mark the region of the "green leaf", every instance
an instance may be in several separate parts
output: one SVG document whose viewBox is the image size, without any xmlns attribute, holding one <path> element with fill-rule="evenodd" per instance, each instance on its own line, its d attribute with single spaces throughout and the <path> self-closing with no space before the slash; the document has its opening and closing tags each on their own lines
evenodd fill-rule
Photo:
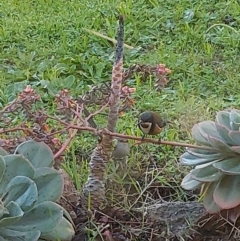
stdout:
<svg viewBox="0 0 240 241">
<path fill-rule="evenodd" d="M 215 188 L 213 198 L 217 205 L 223 209 L 230 209 L 235 207 L 240 204 L 240 193 L 239 189 L 240 185 L 240 175 L 233 176 L 227 175 L 228 176 L 224 176 Z"/>
<path fill-rule="evenodd" d="M 42 239 L 54 241 L 60 241 L 58 240 L 65 241 L 71 241 L 75 233 L 74 229 L 70 222 L 67 219 L 63 218 L 61 220 L 56 227 L 52 230 L 48 232 L 42 232 L 41 237 Z"/>
<path fill-rule="evenodd" d="M 8 155 L 4 157 L 5 161 L 7 167 L 2 177 L 0 184 L 0 195 L 2 195 L 7 185 L 10 181 L 10 180 L 16 176 L 25 176 L 31 178 L 33 178 L 34 174 L 34 169 L 31 163 L 21 155 L 16 155 L 12 154 L 14 155 Z"/>
<path fill-rule="evenodd" d="M 46 201 L 36 205 L 34 208 L 27 212 L 25 212 L 23 217 L 12 225 L 7 228 L 20 231 L 38 230 L 41 232 L 48 232 L 55 228 L 58 224 L 60 221 L 62 217 L 62 211 L 57 204 L 54 203 L 50 201 Z"/>
<path fill-rule="evenodd" d="M 232 150 L 235 152 L 240 154 L 240 146 L 232 146 L 231 149 Z"/>
<path fill-rule="evenodd" d="M 192 136 L 197 143 L 203 145 L 207 146 L 211 146 L 208 142 L 207 138 L 204 138 L 200 132 L 199 127 L 199 125 L 197 124 L 195 124 L 192 129 Z"/>
<path fill-rule="evenodd" d="M 235 144 L 235 145 L 240 146 L 240 131 L 230 131 L 229 134 L 229 136 Z"/>
<path fill-rule="evenodd" d="M 71 75 L 70 75 L 61 81 L 63 82 L 61 84 L 65 87 L 63 88 L 70 89 L 72 87 L 75 81 L 75 76 Z"/>
<path fill-rule="evenodd" d="M 226 111 L 221 111 L 217 112 L 215 123 L 219 124 L 219 125 L 223 126 L 228 129 L 231 130 L 230 121 L 230 112 L 225 110 Z"/>
<path fill-rule="evenodd" d="M 229 152 L 231 153 L 232 151 L 230 147 L 231 146 L 229 146 L 223 141 L 217 138 L 216 138 L 209 136 L 208 135 L 208 140 L 211 145 L 214 149 L 217 149 L 224 153 Z"/>
<path fill-rule="evenodd" d="M 30 140 L 32 141 L 26 141 L 19 145 L 15 151 L 15 154 L 21 154 L 25 157 L 32 163 L 35 168 L 42 167 L 52 167 L 54 158 L 53 154 L 51 150 L 46 144 L 42 142 L 38 142 L 34 141 Z"/>
<path fill-rule="evenodd" d="M 191 175 L 194 180 L 201 182 L 213 182 L 217 181 L 221 178 L 222 174 L 215 168 L 211 165 L 203 168 L 196 168 L 191 171 Z"/>
<path fill-rule="evenodd" d="M 204 121 L 198 124 L 199 127 L 199 131 L 203 137 L 204 138 L 208 141 L 208 138 L 209 136 L 217 139 L 222 140 L 222 139 L 217 130 L 215 124 L 215 122 L 211 121 Z"/>
<path fill-rule="evenodd" d="M 216 123 L 215 126 L 216 124 L 216 128 L 219 134 L 222 138 L 226 144 L 233 145 L 235 145 L 234 141 L 230 138 L 229 133 L 231 131 L 224 126 Z"/>
<path fill-rule="evenodd" d="M 195 152 L 188 149 L 187 148 L 187 152 L 186 152 L 180 156 L 180 161 L 183 165 L 192 166 L 196 166 L 201 164 L 210 163 L 213 161 L 218 161 L 222 159 L 223 157 L 224 156 L 220 153 L 214 153 L 208 152 L 206 151 L 204 155 L 204 152 L 200 153 Z"/>
<path fill-rule="evenodd" d="M 221 209 L 214 200 L 213 198 L 213 194 L 215 189 L 217 185 L 217 182 L 214 182 L 210 184 L 205 184 L 203 190 L 204 195 L 203 202 L 205 208 L 207 212 L 211 214 L 219 212 Z"/>
<path fill-rule="evenodd" d="M 4 175 L 5 169 L 6 171 L 6 166 L 4 158 L 1 156 L 0 157 L 0 184 L 1 182 L 1 181 Z"/>
<path fill-rule="evenodd" d="M 18 220 L 20 220 L 24 213 L 17 203 L 13 201 L 10 201 L 6 206 L 6 208 L 8 212 L 8 214 L 6 214 L 4 218 L 1 218 L 0 223 L 0 227 L 7 227 L 12 224 Z M 1 233 L 0 231 L 0 235 L 1 237 Z"/>
<path fill-rule="evenodd" d="M 6 151 L 1 147 L 0 148 L 0 156 L 3 156 L 8 155 L 8 152 Z"/>
<path fill-rule="evenodd" d="M 27 177 L 23 176 L 16 176 L 9 182 L 6 188 L 2 198 L 4 204 L 6 204 L 10 202 L 11 201 L 15 201 L 21 208 L 25 212 L 33 207 L 36 202 L 38 198 L 38 192 L 37 187 L 33 180 Z"/>
<path fill-rule="evenodd" d="M 190 9 L 188 9 L 184 11 L 184 17 L 183 18 L 184 22 L 189 23 L 193 20 L 194 16 L 194 11 Z"/>
<path fill-rule="evenodd" d="M 5 238 L 2 240 L 7 241 L 38 241 L 39 238 L 41 233 L 37 230 L 29 230 L 25 232 L 20 231 L 12 230 L 8 228 L 7 229 L 0 227 L 0 241 L 1 241 L 1 237 Z"/>
<path fill-rule="evenodd" d="M 42 167 L 37 169 L 36 168 L 35 173 L 34 180 L 37 186 L 38 192 L 38 199 L 37 203 L 40 203 L 44 201 L 56 201 L 61 197 L 63 190 L 64 183 L 63 182 L 63 178 L 60 172 L 54 169 L 45 167 Z"/>
<path fill-rule="evenodd" d="M 226 160 L 218 162 L 212 165 L 214 166 L 214 167 L 218 169 L 222 172 L 228 175 L 240 175 L 240 157 L 233 157 Z"/>
<path fill-rule="evenodd" d="M 230 123 L 233 122 L 238 125 L 240 125 L 240 115 L 237 111 L 233 109 L 232 111 L 231 109 L 230 116 Z"/>
<path fill-rule="evenodd" d="M 194 190 L 201 186 L 202 184 L 202 183 L 193 179 L 191 175 L 191 172 L 187 174 L 183 179 L 181 185 L 181 187 L 185 189 L 186 190 Z"/>
</svg>

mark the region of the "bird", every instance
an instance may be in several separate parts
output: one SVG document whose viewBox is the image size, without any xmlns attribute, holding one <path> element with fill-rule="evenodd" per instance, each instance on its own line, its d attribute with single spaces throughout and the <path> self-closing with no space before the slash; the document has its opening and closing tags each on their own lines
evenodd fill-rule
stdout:
<svg viewBox="0 0 240 241">
<path fill-rule="evenodd" d="M 119 138 L 117 138 L 113 140 L 113 148 L 112 157 L 115 158 L 120 159 L 124 158 L 128 156 L 130 152 L 130 147 L 129 143 L 127 139 Z"/>
<path fill-rule="evenodd" d="M 143 141 L 146 135 L 156 135 L 160 134 L 167 123 L 171 123 L 162 118 L 159 114 L 153 111 L 145 111 L 139 115 L 138 122 L 138 126 L 141 130 L 143 132 L 142 141 Z M 161 141 L 161 137 L 159 137 L 159 141 Z"/>
</svg>

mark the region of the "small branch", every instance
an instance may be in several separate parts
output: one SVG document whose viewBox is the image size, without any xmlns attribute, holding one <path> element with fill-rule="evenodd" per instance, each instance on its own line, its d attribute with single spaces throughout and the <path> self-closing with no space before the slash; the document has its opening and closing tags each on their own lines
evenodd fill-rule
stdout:
<svg viewBox="0 0 240 241">
<path fill-rule="evenodd" d="M 69 128 L 69 136 L 68 138 L 63 144 L 57 153 L 54 154 L 54 159 L 57 159 L 66 149 L 74 137 L 77 133 L 78 131 L 77 129 L 73 129 L 73 130 Z M 76 115 L 73 121 L 73 123 L 76 121 L 77 117 Z M 77 121 L 79 121 L 78 119 Z"/>
<path fill-rule="evenodd" d="M 215 149 L 210 147 L 204 146 L 200 146 L 192 144 L 184 143 L 180 142 L 166 141 L 161 140 L 161 142 L 160 143 L 158 139 L 148 138 L 144 138 L 144 141 L 142 141 L 142 137 L 141 137 L 126 135 L 118 133 L 111 132 L 107 130 L 101 130 L 97 131 L 96 129 L 89 127 L 79 126 L 73 125 L 71 125 L 67 128 L 82 130 L 91 131 L 89 132 L 99 133 L 99 135 L 102 135 L 104 132 L 104 134 L 125 139 L 129 139 L 138 141 L 142 144 L 149 143 L 160 145 L 167 145 L 183 147 L 194 148 L 205 150 L 214 151 L 218 151 Z"/>
</svg>

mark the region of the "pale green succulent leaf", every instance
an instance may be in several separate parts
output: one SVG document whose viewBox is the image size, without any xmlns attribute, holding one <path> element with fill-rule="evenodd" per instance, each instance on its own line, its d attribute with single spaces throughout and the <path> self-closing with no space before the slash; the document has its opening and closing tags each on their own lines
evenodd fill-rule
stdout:
<svg viewBox="0 0 240 241">
<path fill-rule="evenodd" d="M 230 122 L 232 132 L 233 131 L 239 131 L 240 129 L 240 124 L 234 122 Z"/>
<path fill-rule="evenodd" d="M 230 121 L 231 129 L 234 130 L 239 130 L 240 124 L 240 117 L 239 113 L 235 110 L 233 110 L 235 109 L 231 110 L 230 115 Z"/>
<path fill-rule="evenodd" d="M 240 131 L 230 131 L 229 134 L 230 138 L 232 139 L 236 146 L 240 146 Z"/>
<path fill-rule="evenodd" d="M 215 213 L 219 212 L 221 209 L 214 200 L 213 198 L 213 194 L 215 189 L 217 185 L 217 182 L 213 182 L 209 184 L 205 184 L 203 190 L 204 194 L 203 203 L 205 208 L 207 212 L 212 214 Z"/>
<path fill-rule="evenodd" d="M 219 134 L 226 144 L 231 145 L 235 145 L 234 141 L 230 138 L 229 133 L 231 131 L 224 126 L 216 123 L 215 125 L 217 130 Z"/>
<path fill-rule="evenodd" d="M 203 137 L 201 133 L 200 134 L 199 125 L 197 124 L 195 124 L 192 129 L 192 136 L 196 143 L 206 146 L 210 146 L 210 144 L 209 144 L 207 139 Z"/>
<path fill-rule="evenodd" d="M 75 232 L 75 231 L 72 225 L 67 219 L 63 218 L 62 218 L 56 227 L 52 230 L 48 232 L 42 232 L 41 234 L 41 238 L 46 240 L 57 241 L 61 240 L 62 241 L 71 241 L 74 236 Z"/>
<path fill-rule="evenodd" d="M 0 227 L 7 227 L 12 224 L 18 220 L 20 220 L 24 213 L 20 207 L 16 202 L 12 201 L 6 205 L 7 214 L 6 212 L 5 215 L 0 221 Z M 1 232 L 0 234 L 1 236 Z"/>
<path fill-rule="evenodd" d="M 191 172 L 187 174 L 183 179 L 181 183 L 181 187 L 185 189 L 186 190 L 194 190 L 201 186 L 202 184 L 202 183 L 193 179 L 191 175 Z"/>
<path fill-rule="evenodd" d="M 212 150 L 196 148 L 186 148 L 186 150 L 188 153 L 193 155 L 194 156 L 208 159 L 212 159 L 210 158 L 216 159 L 222 156 L 222 153 L 219 153 L 219 151 L 212 149 Z"/>
<path fill-rule="evenodd" d="M 240 203 L 240 193 L 239 189 L 240 179 L 240 175 L 226 175 L 219 181 L 214 191 L 213 198 L 217 205 L 223 209 L 230 209 L 235 207 L 239 205 Z"/>
<path fill-rule="evenodd" d="M 196 166 L 195 169 L 204 168 L 208 166 L 212 166 L 211 165 L 220 161 L 224 159 L 218 159 L 207 163 L 201 164 Z"/>
<path fill-rule="evenodd" d="M 41 232 L 37 230 L 29 230 L 24 232 L 20 231 L 12 230 L 8 228 L 7 229 L 5 228 L 0 227 L 0 241 L 34 241 L 38 241 L 38 240 L 40 236 Z M 2 236 L 2 240 L 1 238 Z"/>
<path fill-rule="evenodd" d="M 1 147 L 0 148 L 0 156 L 3 156 L 8 155 L 8 152 L 6 151 Z"/>
<path fill-rule="evenodd" d="M 223 126 L 229 130 L 231 130 L 230 121 L 230 111 L 229 111 L 223 110 L 225 111 L 221 111 L 217 112 L 216 119 L 215 118 L 215 123 Z"/>
<path fill-rule="evenodd" d="M 1 200 L 0 203 L 0 220 L 3 216 L 8 215 L 9 212 L 8 211 L 2 202 Z"/>
<path fill-rule="evenodd" d="M 33 178 L 34 174 L 34 168 L 30 162 L 27 159 L 20 155 L 8 155 L 4 157 L 5 162 L 7 167 L 2 177 L 0 184 L 0 197 L 3 193 L 7 185 L 10 181 L 10 180 L 16 176 L 25 176 L 31 178 Z"/>
<path fill-rule="evenodd" d="M 42 167 L 52 167 L 54 158 L 53 154 L 50 148 L 46 144 L 42 142 L 38 142 L 34 141 L 30 140 L 32 141 L 28 141 L 24 142 L 17 147 L 15 151 L 15 154 L 21 154 L 27 158 L 33 165 L 35 168 Z"/>
<path fill-rule="evenodd" d="M 208 167 L 194 169 L 191 171 L 191 175 L 194 180 L 201 182 L 213 182 L 217 181 L 221 178 L 222 174 L 223 173 L 220 173 L 218 169 L 214 168 L 211 164 L 211 166 L 206 166 Z"/>
<path fill-rule="evenodd" d="M 209 162 L 220 160 L 222 157 L 221 153 L 206 154 L 199 154 L 195 152 L 190 151 L 186 150 L 188 151 L 186 152 L 180 156 L 180 162 L 184 165 L 191 166 L 195 166 L 207 163 L 211 163 Z"/>
<path fill-rule="evenodd" d="M 208 137 L 210 136 L 217 139 L 222 140 L 222 139 L 217 130 L 215 124 L 215 122 L 211 121 L 204 121 L 198 124 L 199 128 L 199 130 L 202 136 L 208 141 Z"/>
<path fill-rule="evenodd" d="M 63 216 L 63 212 L 62 211 L 57 204 L 54 203 L 50 201 L 46 201 L 41 203 L 34 206 L 34 208 L 29 211 L 24 213 L 23 217 L 12 225 L 7 228 L 9 228 L 14 230 L 23 231 L 34 230 L 38 230 L 41 232 L 49 232 L 56 227 L 61 220 Z"/>
<path fill-rule="evenodd" d="M 6 166 L 5 162 L 4 157 L 0 156 L 0 184 L 2 179 L 2 178 L 4 174 L 6 167 Z"/>
<path fill-rule="evenodd" d="M 36 202 L 38 198 L 38 192 L 37 187 L 33 180 L 27 177 L 23 176 L 16 176 L 9 182 L 3 194 L 3 203 L 6 204 L 10 202 L 10 201 L 14 201 L 20 206 L 23 211 L 26 211 L 32 208 Z"/>
<path fill-rule="evenodd" d="M 233 146 L 232 145 L 231 150 L 234 150 L 232 151 L 240 154 L 240 146 Z"/>
<path fill-rule="evenodd" d="M 211 145 L 214 149 L 217 149 L 224 153 L 229 152 L 231 153 L 232 151 L 230 147 L 231 146 L 229 146 L 223 141 L 217 138 L 211 137 L 213 136 L 208 136 L 208 140 Z"/>
<path fill-rule="evenodd" d="M 229 175 L 240 175 L 240 156 L 238 157 L 233 157 L 226 160 L 221 161 L 213 164 L 214 167 L 218 169 L 223 173 Z"/>
<path fill-rule="evenodd" d="M 44 201 L 56 201 L 61 197 L 63 190 L 64 184 L 62 174 L 58 171 L 52 168 L 50 168 L 46 167 L 36 168 L 35 173 L 34 180 L 37 186 L 38 192 L 38 199 L 37 203 L 40 203 Z"/>
</svg>

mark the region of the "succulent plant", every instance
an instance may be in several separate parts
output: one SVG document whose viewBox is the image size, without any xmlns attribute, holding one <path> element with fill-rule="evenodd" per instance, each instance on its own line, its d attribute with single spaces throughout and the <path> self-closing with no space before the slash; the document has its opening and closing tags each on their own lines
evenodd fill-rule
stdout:
<svg viewBox="0 0 240 241">
<path fill-rule="evenodd" d="M 214 213 L 226 209 L 231 209 L 240 205 L 240 111 L 235 109 L 227 110 L 217 112 L 215 121 L 204 121 L 195 125 L 192 130 L 192 135 L 196 143 L 206 147 L 204 148 L 187 148 L 186 152 L 180 157 L 181 164 L 194 167 L 184 178 L 182 181 L 182 187 L 187 190 L 193 190 L 199 187 L 202 188 L 203 203 L 206 209 L 210 213 Z"/>
<path fill-rule="evenodd" d="M 0 241 L 35 241 L 39 240 L 56 241 L 54 240 L 70 241 L 74 234 L 74 227 L 70 216 L 61 206 L 55 203 L 61 196 L 63 189 L 63 180 L 60 172 L 52 168 L 53 162 L 53 155 L 51 150 L 46 144 L 33 141 L 28 141 L 19 145 L 16 149 L 14 154 L 9 154 L 0 148 Z"/>
</svg>

